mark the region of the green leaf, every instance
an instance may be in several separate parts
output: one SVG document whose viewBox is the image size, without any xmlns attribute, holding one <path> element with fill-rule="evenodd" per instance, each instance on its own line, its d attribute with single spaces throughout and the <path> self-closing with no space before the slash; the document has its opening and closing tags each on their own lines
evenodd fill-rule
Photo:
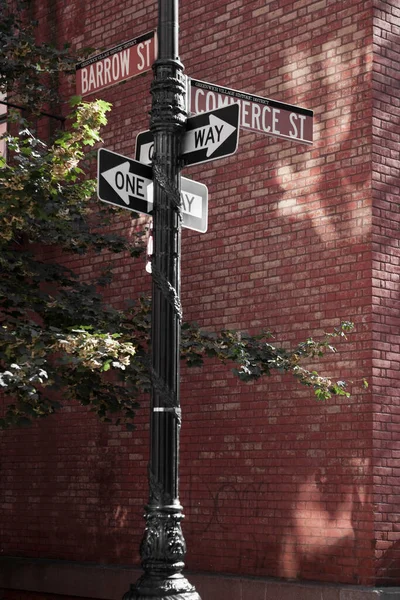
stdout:
<svg viewBox="0 0 400 600">
<path fill-rule="evenodd" d="M 82 101 L 82 96 L 78 95 L 74 95 L 76 96 L 72 96 L 69 102 L 69 103 L 71 107 L 75 107 L 81 103 Z"/>
</svg>

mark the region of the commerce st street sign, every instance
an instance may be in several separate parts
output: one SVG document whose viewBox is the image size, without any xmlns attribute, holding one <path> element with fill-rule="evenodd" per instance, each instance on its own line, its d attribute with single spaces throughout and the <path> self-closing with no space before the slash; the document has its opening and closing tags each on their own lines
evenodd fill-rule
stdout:
<svg viewBox="0 0 400 600">
<path fill-rule="evenodd" d="M 136 212 L 149 215 L 153 208 L 153 173 L 151 167 L 117 153 L 101 148 L 98 153 L 98 166 L 97 191 L 99 199 L 107 203 Z M 208 218 L 208 190 L 206 186 L 181 176 L 181 195 L 183 226 L 203 233 L 207 230 Z"/>
<path fill-rule="evenodd" d="M 313 144 L 313 111 L 302 107 L 286 104 L 278 101 L 217 85 L 189 78 L 189 113 L 196 115 L 236 103 L 240 105 L 240 127 L 298 143 Z"/>
</svg>

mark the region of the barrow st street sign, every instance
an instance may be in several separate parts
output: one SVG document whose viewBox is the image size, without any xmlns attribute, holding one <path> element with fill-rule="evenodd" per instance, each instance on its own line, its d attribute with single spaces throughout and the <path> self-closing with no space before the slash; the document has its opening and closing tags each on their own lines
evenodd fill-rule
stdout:
<svg viewBox="0 0 400 600">
<path fill-rule="evenodd" d="M 207 111 L 213 111 L 218 108 L 236 103 L 240 105 L 240 112 L 241 116 L 240 125 L 243 128 L 300 143 L 313 144 L 313 111 L 301 107 L 288 104 L 205 82 L 189 78 L 189 113 L 197 115 Z"/>
<path fill-rule="evenodd" d="M 110 204 L 147 215 L 151 214 L 153 207 L 153 173 L 151 167 L 119 154 L 102 148 L 98 153 L 98 167 L 97 190 L 99 199 Z M 182 177 L 181 182 L 182 189 L 181 194 L 183 226 L 196 231 L 203 232 L 207 231 L 208 212 L 208 190 L 205 185 Z"/>
<path fill-rule="evenodd" d="M 182 148 L 182 157 L 185 165 L 193 165 L 228 156 L 236 152 L 238 143 L 239 119 L 239 106 L 235 104 L 224 108 L 188 118 L 186 131 L 183 137 Z M 136 145 L 135 158 L 142 163 L 150 165 L 153 159 L 154 139 L 152 132 L 148 130 L 139 133 L 136 139 Z"/>
<path fill-rule="evenodd" d="M 138 37 L 116 46 L 90 58 L 76 65 L 76 93 L 81 96 L 89 95 L 150 70 L 156 57 L 157 46 L 155 32 L 151 31 Z"/>
</svg>

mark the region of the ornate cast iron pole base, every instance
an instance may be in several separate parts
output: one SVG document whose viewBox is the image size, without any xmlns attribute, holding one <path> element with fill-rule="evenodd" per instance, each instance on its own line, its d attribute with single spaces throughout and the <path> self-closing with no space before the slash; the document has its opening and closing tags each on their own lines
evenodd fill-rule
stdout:
<svg viewBox="0 0 400 600">
<path fill-rule="evenodd" d="M 146 527 L 140 550 L 144 574 L 125 595 L 123 600 L 148 600 L 152 598 L 167 600 L 202 600 L 195 589 L 182 574 L 186 546 L 181 527 L 183 515 L 179 499 L 179 447 L 181 416 L 179 393 L 180 373 L 180 339 L 182 315 L 180 297 L 181 200 L 180 193 L 180 148 L 187 117 L 185 106 L 186 83 L 178 53 L 178 0 L 159 0 L 158 57 L 154 65 L 154 78 L 152 86 L 152 105 L 150 127 L 154 137 L 153 180 L 154 184 L 152 282 L 152 329 L 151 336 L 152 358 L 151 368 L 152 390 L 150 423 L 149 502 L 146 508 Z"/>
<path fill-rule="evenodd" d="M 184 566 L 183 560 L 186 550 L 185 543 L 180 526 L 180 522 L 183 516 L 177 506 L 152 509 L 146 514 L 147 526 L 141 546 L 142 565 L 145 572 L 136 584 L 131 586 L 130 591 L 124 595 L 123 600 L 143 600 L 151 598 L 161 598 L 165 600 L 201 600 L 200 596 L 181 572 Z"/>
</svg>

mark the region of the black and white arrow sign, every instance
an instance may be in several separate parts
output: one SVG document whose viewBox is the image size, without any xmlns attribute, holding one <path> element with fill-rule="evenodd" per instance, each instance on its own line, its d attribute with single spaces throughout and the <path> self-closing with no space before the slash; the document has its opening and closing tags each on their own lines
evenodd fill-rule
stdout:
<svg viewBox="0 0 400 600">
<path fill-rule="evenodd" d="M 136 140 L 135 159 L 143 164 L 147 165 L 151 165 L 153 160 L 154 150 L 154 135 L 150 130 L 146 130 L 141 132 L 137 135 Z"/>
<path fill-rule="evenodd" d="M 102 201 L 134 211 L 143 213 L 147 213 L 148 205 L 149 188 L 152 186 L 152 168 L 142 164 L 129 158 L 114 152 L 101 148 L 98 153 L 98 175 L 97 186 L 98 196 Z"/>
<path fill-rule="evenodd" d="M 233 133 L 235 132 L 236 128 L 222 120 L 213 114 L 210 114 L 209 119 L 209 124 L 192 130 L 187 132 L 184 138 L 182 154 L 186 154 L 197 150 L 204 149 L 208 158 L 212 156 L 223 142 Z"/>
<path fill-rule="evenodd" d="M 236 152 L 238 141 L 240 108 L 238 104 L 233 104 L 228 106 L 188 118 L 186 131 L 183 137 L 182 148 L 182 158 L 185 165 L 193 165 L 228 156 Z M 154 146 L 153 134 L 149 131 L 145 131 L 138 134 L 136 142 L 136 150 L 135 159 L 145 164 L 151 164 L 153 158 Z"/>
<path fill-rule="evenodd" d="M 103 148 L 98 151 L 98 173 L 97 190 L 99 199 L 122 208 L 145 214 L 151 214 L 153 207 L 153 177 L 152 168 L 135 160 Z M 205 185 L 186 178 L 181 177 L 181 203 L 183 222 L 183 227 L 204 233 L 207 229 L 208 213 L 208 190 Z"/>
<path fill-rule="evenodd" d="M 182 157 L 185 165 L 190 165 L 197 164 L 224 157 L 234 154 L 237 150 L 239 131 L 239 124 L 240 108 L 238 104 L 233 104 L 210 112 L 202 113 L 187 120 L 187 128 L 183 138 L 182 149 Z"/>
<path fill-rule="evenodd" d="M 207 231 L 208 219 L 208 189 L 205 185 L 181 176 L 181 191 L 180 196 L 181 198 L 182 222 L 183 227 L 203 233 Z M 153 208 L 153 186 L 149 187 L 148 210 L 149 214 Z"/>
</svg>

